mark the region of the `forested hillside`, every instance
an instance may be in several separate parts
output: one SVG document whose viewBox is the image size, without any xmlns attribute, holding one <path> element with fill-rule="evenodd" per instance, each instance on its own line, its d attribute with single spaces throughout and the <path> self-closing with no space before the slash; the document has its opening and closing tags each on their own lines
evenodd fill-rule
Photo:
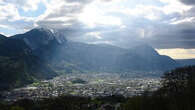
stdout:
<svg viewBox="0 0 195 110">
<path fill-rule="evenodd" d="M 42 63 L 40 59 L 32 54 L 32 50 L 28 47 L 24 41 L 17 39 L 12 39 L 4 37 L 3 37 L 0 42 L 0 86 L 0 90 L 5 90 L 17 87 L 23 86 L 32 82 L 38 79 L 47 79 L 56 76 L 56 73 L 46 64 Z"/>
</svg>

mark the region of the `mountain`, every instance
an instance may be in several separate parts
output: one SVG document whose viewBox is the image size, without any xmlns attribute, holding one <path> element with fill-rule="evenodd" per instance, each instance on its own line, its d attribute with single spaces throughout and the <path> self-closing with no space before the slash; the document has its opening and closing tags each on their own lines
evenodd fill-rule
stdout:
<svg viewBox="0 0 195 110">
<path fill-rule="evenodd" d="M 64 44 L 67 40 L 66 39 L 63 35 L 60 34 L 55 32 L 52 30 L 45 28 L 35 28 L 23 34 L 20 34 L 12 36 L 11 38 L 23 40 L 32 50 L 32 52 L 34 55 L 40 57 L 43 62 L 48 63 L 48 61 L 52 59 L 54 53 L 58 53 L 56 51 L 58 50 L 60 45 Z"/>
<path fill-rule="evenodd" d="M 0 35 L 0 42 L 6 39 L 6 36 L 5 36 L 1 34 Z"/>
<path fill-rule="evenodd" d="M 50 64 L 54 68 L 56 72 L 61 73 L 87 72 L 126 72 L 139 70 L 142 71 L 154 71 L 159 70 L 164 71 L 178 67 L 179 64 L 174 60 L 167 56 L 159 55 L 157 51 L 148 45 L 141 45 L 128 49 L 126 49 L 109 45 L 97 45 L 75 42 L 67 41 L 65 36 L 58 33 L 52 32 L 51 30 L 42 28 L 37 28 L 23 34 L 12 36 L 12 38 L 23 40 L 32 50 L 32 53 L 41 59 L 45 63 Z"/>
<path fill-rule="evenodd" d="M 175 60 L 183 66 L 186 66 L 195 65 L 195 59 L 177 59 Z"/>
<path fill-rule="evenodd" d="M 154 70 L 152 71 L 158 70 L 156 71 L 160 70 L 164 71 L 172 69 L 179 66 L 179 64 L 174 60 L 167 56 L 161 55 L 159 55 L 157 51 L 155 49 L 148 45 L 144 44 L 145 45 L 140 45 L 129 49 L 127 53 L 120 57 L 120 60 L 119 60 L 121 68 L 125 69 L 140 70 Z"/>
<path fill-rule="evenodd" d="M 120 73 L 134 71 L 165 71 L 179 66 L 179 64 L 174 60 L 167 56 L 159 55 L 157 51 L 148 45 L 141 45 L 128 49 L 126 49 L 110 45 L 103 44 L 99 45 L 81 43 L 77 42 L 73 42 L 66 39 L 63 35 L 49 29 L 40 28 L 36 28 L 29 31 L 23 34 L 15 35 L 11 37 L 7 37 L 0 35 L 0 73 L 0 89 L 8 89 L 14 87 L 18 87 L 32 82 L 38 79 L 47 79 L 52 78 L 58 74 L 70 73 L 74 73 L 97 72 L 115 72 Z"/>
<path fill-rule="evenodd" d="M 66 41 L 66 38 L 62 36 L 60 35 L 62 34 L 55 33 L 48 29 L 44 28 L 36 28 L 34 29 L 33 29 L 23 34 L 20 34 L 12 36 L 11 38 L 20 39 L 24 40 L 24 41 L 30 48 L 34 50 L 43 46 L 48 45 L 49 45 L 54 42 L 58 44 L 60 44 Z"/>
<path fill-rule="evenodd" d="M 19 39 L 9 38 L 4 37 L 1 41 L 0 44 L 0 89 L 1 90 L 11 89 L 11 88 L 23 86 L 23 85 L 31 83 L 37 79 L 48 79 L 53 77 L 57 75 L 56 74 L 47 64 L 43 64 L 40 59 L 32 54 L 32 50 L 30 48 L 24 41 Z"/>
<path fill-rule="evenodd" d="M 125 49 L 124 49 L 109 45 L 97 45 L 87 44 L 75 42 L 68 42 L 63 46 L 67 48 L 61 48 L 61 51 L 58 52 L 63 52 L 63 54 L 58 54 L 60 55 L 64 55 L 67 57 L 61 56 L 59 56 L 60 58 L 73 64 L 77 64 L 75 65 L 80 68 L 84 71 L 87 70 L 87 71 L 106 72 L 116 72 L 116 67 L 118 66 L 116 63 L 118 57 L 124 53 L 125 53 Z"/>
<path fill-rule="evenodd" d="M 0 35 L 0 39 L 3 39 L 1 38 L 5 39 L 7 37 L 1 34 Z"/>
</svg>

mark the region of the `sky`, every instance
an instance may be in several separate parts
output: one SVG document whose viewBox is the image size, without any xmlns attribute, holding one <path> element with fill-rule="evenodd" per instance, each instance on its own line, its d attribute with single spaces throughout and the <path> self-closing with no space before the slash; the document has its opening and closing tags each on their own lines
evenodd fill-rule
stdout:
<svg viewBox="0 0 195 110">
<path fill-rule="evenodd" d="M 23 33 L 37 27 L 43 27 L 55 29 L 57 30 L 72 40 L 77 41 L 96 44 L 99 43 L 105 43 L 115 45 L 126 48 L 129 48 L 141 44 L 148 44 L 155 48 L 160 54 L 167 55 L 175 59 L 182 59 L 195 58 L 195 0 L 0 0 L 0 34 L 3 34 L 7 36 L 11 36 L 15 34 Z"/>
</svg>

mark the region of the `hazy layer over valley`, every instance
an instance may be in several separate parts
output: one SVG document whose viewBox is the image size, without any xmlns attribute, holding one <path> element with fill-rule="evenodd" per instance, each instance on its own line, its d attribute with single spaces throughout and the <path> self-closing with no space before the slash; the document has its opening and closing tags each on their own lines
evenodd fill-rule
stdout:
<svg viewBox="0 0 195 110">
<path fill-rule="evenodd" d="M 116 47 L 116 46 L 105 44 L 87 44 L 79 42 L 74 42 L 66 39 L 66 37 L 57 32 L 51 31 L 50 29 L 40 28 L 36 28 L 23 34 L 20 34 L 8 37 L 1 35 L 0 46 L 0 62 L 1 73 L 1 90 L 15 90 L 8 92 L 2 92 L 3 99 L 12 100 L 16 100 L 22 98 L 30 98 L 34 99 L 39 98 L 44 98 L 52 96 L 67 95 L 86 96 L 90 96 L 94 97 L 99 96 L 108 96 L 114 94 L 119 94 L 128 97 L 134 95 L 138 95 L 147 90 L 151 91 L 156 90 L 159 86 L 160 77 L 164 72 L 175 68 L 184 65 L 184 63 L 180 61 L 178 62 L 167 56 L 157 54 L 159 53 L 153 48 L 146 44 L 142 44 L 135 47 L 127 48 Z M 23 87 L 27 86 L 24 88 L 13 89 L 17 87 Z M 9 79 L 4 79 L 5 77 L 9 77 Z"/>
</svg>

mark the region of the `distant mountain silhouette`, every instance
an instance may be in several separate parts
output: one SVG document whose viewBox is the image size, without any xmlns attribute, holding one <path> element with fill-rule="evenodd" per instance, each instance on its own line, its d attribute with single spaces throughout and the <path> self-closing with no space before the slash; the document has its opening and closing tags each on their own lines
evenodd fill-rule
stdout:
<svg viewBox="0 0 195 110">
<path fill-rule="evenodd" d="M 0 41 L 6 39 L 6 36 L 5 36 L 1 34 L 0 35 Z"/>
<path fill-rule="evenodd" d="M 26 33 L 13 36 L 12 38 L 22 39 L 32 49 L 32 53 L 39 57 L 42 61 L 46 62 L 51 65 L 56 71 L 60 71 L 63 73 L 75 72 L 75 71 L 79 72 L 83 71 L 84 72 L 88 71 L 92 72 L 126 72 L 134 70 L 140 70 L 147 71 L 160 70 L 164 71 L 167 70 L 172 69 L 178 66 L 178 63 L 169 57 L 167 56 L 163 56 L 159 55 L 157 51 L 148 45 L 142 45 L 129 49 L 125 49 L 109 45 L 95 45 L 76 42 L 67 41 L 65 37 L 57 33 L 51 31 L 48 29 L 40 28 L 38 29 L 34 29 Z"/>
<path fill-rule="evenodd" d="M 0 33 L 0 38 L 6 38 L 6 36 L 5 36 L 1 34 Z"/>
<path fill-rule="evenodd" d="M 137 46 L 129 49 L 129 51 L 120 58 L 122 59 L 120 65 L 121 66 L 128 68 L 133 68 L 134 70 L 138 69 L 151 70 L 162 70 L 164 71 L 172 69 L 179 66 L 179 64 L 175 61 L 169 57 L 168 56 L 160 55 L 158 53 L 155 49 L 148 45 L 144 44 L 144 45 Z"/>
<path fill-rule="evenodd" d="M 178 59 L 176 60 L 179 64 L 180 63 L 181 66 L 186 66 L 195 65 L 195 59 Z"/>
</svg>

